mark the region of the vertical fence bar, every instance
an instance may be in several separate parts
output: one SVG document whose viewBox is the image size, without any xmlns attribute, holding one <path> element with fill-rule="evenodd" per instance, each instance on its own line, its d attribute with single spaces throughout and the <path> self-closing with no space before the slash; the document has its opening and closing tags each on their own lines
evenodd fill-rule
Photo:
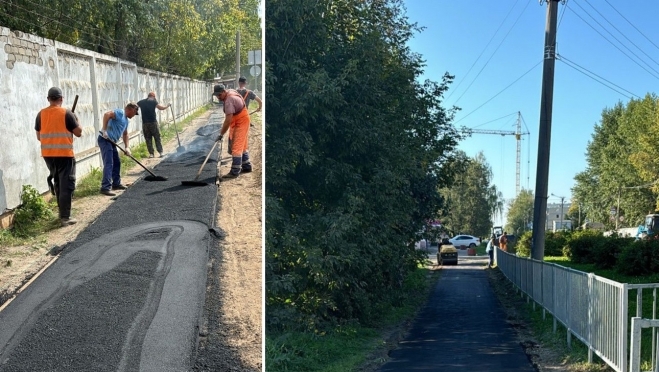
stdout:
<svg viewBox="0 0 659 372">
<path fill-rule="evenodd" d="M 628 347 L 627 341 L 628 323 L 627 319 L 628 313 L 628 293 L 629 291 L 628 284 L 624 283 L 623 288 L 620 294 L 621 299 L 620 302 L 620 315 L 618 320 L 619 324 L 619 328 L 623 328 L 618 337 L 620 347 L 619 354 L 622 360 L 622 372 L 628 372 L 628 363 L 626 362 Z"/>
<path fill-rule="evenodd" d="M 652 365 L 652 369 L 656 371 L 658 363 L 656 359 L 657 355 L 656 349 L 657 345 L 656 339 L 657 335 L 655 326 L 652 329 L 652 359 L 651 357 Z M 653 299 L 652 320 L 656 319 L 657 296 L 657 289 L 656 286 L 653 290 Z"/>
</svg>

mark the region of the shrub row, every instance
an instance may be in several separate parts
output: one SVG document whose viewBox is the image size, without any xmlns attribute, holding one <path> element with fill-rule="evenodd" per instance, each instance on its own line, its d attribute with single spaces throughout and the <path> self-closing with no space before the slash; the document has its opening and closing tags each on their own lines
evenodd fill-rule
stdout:
<svg viewBox="0 0 659 372">
<path fill-rule="evenodd" d="M 600 232 L 591 230 L 584 231 L 547 233 L 545 243 L 545 256 L 566 256 L 574 263 L 587 264 L 592 264 L 599 269 L 612 269 L 621 274 L 631 276 L 642 276 L 659 272 L 659 240 L 649 240 L 637 241 L 633 238 L 623 237 L 615 235 L 607 237 Z M 520 238 L 517 248 L 517 254 L 529 258 L 531 251 L 531 233 L 527 232 Z"/>
</svg>

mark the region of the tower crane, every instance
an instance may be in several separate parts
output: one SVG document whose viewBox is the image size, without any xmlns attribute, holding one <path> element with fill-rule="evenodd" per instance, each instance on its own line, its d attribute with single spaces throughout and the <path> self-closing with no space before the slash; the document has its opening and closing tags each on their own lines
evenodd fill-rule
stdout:
<svg viewBox="0 0 659 372">
<path fill-rule="evenodd" d="M 461 131 L 462 133 L 470 135 L 474 133 L 483 134 L 491 134 L 504 136 L 509 135 L 515 136 L 516 140 L 516 195 L 518 195 L 520 191 L 520 185 L 521 151 L 521 135 L 529 135 L 528 129 L 524 132 L 522 132 L 522 126 L 521 128 L 522 120 L 521 114 L 518 110 L 517 115 L 518 113 L 516 124 L 516 131 L 497 130 L 481 129 L 475 129 L 463 127 Z"/>
</svg>

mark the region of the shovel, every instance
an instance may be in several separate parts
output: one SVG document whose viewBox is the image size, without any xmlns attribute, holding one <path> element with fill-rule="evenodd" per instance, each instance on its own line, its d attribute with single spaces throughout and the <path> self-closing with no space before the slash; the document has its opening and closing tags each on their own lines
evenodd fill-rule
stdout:
<svg viewBox="0 0 659 372">
<path fill-rule="evenodd" d="M 170 105 L 170 110 L 172 114 L 174 127 L 178 144 L 177 151 L 177 152 L 181 152 L 185 151 L 185 147 L 181 146 L 181 145 L 177 129 L 176 125 L 175 116 L 174 111 L 173 113 L 173 109 Z"/>
<path fill-rule="evenodd" d="M 149 173 L 150 173 L 150 176 L 147 176 L 143 179 L 146 181 L 166 181 L 167 179 L 166 177 L 158 176 L 155 174 L 140 162 L 134 157 L 127 152 L 126 150 L 121 147 L 115 142 L 108 138 L 104 138 L 111 143 L 124 153 L 124 154 L 128 156 L 143 168 Z M 101 134 L 102 136 L 102 132 L 100 132 Z"/>
<path fill-rule="evenodd" d="M 181 181 L 182 185 L 189 186 L 205 186 L 209 184 L 198 180 L 203 169 L 213 151 L 219 142 L 220 144 L 220 149 L 219 151 L 221 155 L 222 149 L 222 145 L 221 141 L 216 141 L 206 157 L 199 170 L 194 180 L 192 181 Z"/>
</svg>

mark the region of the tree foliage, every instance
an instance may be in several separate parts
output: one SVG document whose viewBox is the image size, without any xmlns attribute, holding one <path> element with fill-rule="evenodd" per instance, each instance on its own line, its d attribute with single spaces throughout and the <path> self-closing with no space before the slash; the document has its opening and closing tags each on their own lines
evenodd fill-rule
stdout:
<svg viewBox="0 0 659 372">
<path fill-rule="evenodd" d="M 241 63 L 246 64 L 248 50 L 261 49 L 261 34 L 258 13 L 259 0 L 151 0 L 147 1 L 127 0 L 14 0 L 0 3 L 0 25 L 16 30 L 25 32 L 128 60 L 144 67 L 194 78 L 211 78 L 218 74 L 235 72 L 235 62 L 236 32 L 241 30 Z"/>
<path fill-rule="evenodd" d="M 507 220 L 505 229 L 510 233 L 520 235 L 525 231 L 529 230 L 528 225 L 533 221 L 534 199 L 534 193 L 530 190 L 522 189 L 515 199 L 510 202 L 507 216 Z"/>
<path fill-rule="evenodd" d="M 587 169 L 575 176 L 575 185 L 572 190 L 573 196 L 581 206 L 582 215 L 587 215 L 590 222 L 602 222 L 610 229 L 616 225 L 611 215 L 611 208 L 620 205 L 619 216 L 623 217 L 619 226 L 636 226 L 642 222 L 644 215 L 656 208 L 659 194 L 659 184 L 650 185 L 659 179 L 659 149 L 655 148 L 659 140 L 659 126 L 658 97 L 649 94 L 641 99 L 632 99 L 626 105 L 619 103 L 612 108 L 603 109 L 601 122 L 596 127 L 586 150 Z"/>
<path fill-rule="evenodd" d="M 328 320 L 356 319 L 368 323 L 379 315 L 378 302 L 401 295 L 401 283 L 423 258 L 410 243 L 427 220 L 435 217 L 443 201 L 436 190 L 448 184 L 452 176 L 444 167 L 452 157 L 458 135 L 451 124 L 453 112 L 442 107 L 442 97 L 453 77 L 446 74 L 441 82 L 417 82 L 423 67 L 422 59 L 405 45 L 417 27 L 407 21 L 401 0 L 270 0 L 266 8 L 266 96 L 268 103 L 266 122 L 266 306 L 268 327 L 298 324 L 313 326 Z"/>
<path fill-rule="evenodd" d="M 446 166 L 455 175 L 452 185 L 441 190 L 441 195 L 447 200 L 446 207 L 442 212 L 442 220 L 449 231 L 454 234 L 471 234 L 477 236 L 490 236 L 492 225 L 492 218 L 502 209 L 502 202 L 501 193 L 497 191 L 496 186 L 492 184 L 492 171 L 482 152 L 478 153 L 474 158 L 469 158 L 464 152 L 460 151 L 456 155 L 455 159 Z"/>
</svg>

